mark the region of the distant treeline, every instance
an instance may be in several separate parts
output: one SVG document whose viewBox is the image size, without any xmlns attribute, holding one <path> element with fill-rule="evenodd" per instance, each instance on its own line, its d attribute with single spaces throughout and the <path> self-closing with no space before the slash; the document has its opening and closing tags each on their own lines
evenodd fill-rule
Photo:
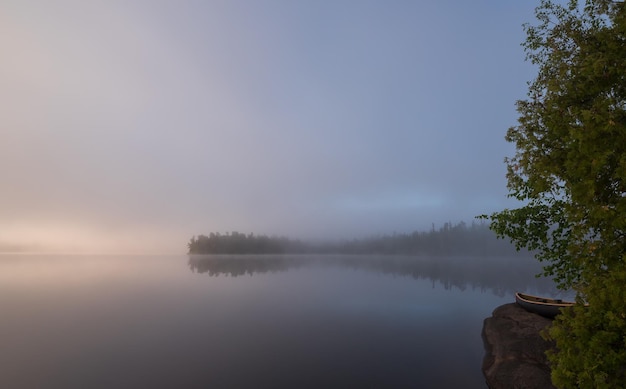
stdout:
<svg viewBox="0 0 626 389">
<path fill-rule="evenodd" d="M 517 253 L 514 247 L 509 241 L 498 239 L 485 223 L 478 223 L 474 222 L 470 225 L 462 222 L 456 224 L 446 223 L 439 229 L 432 228 L 429 232 L 397 233 L 360 239 L 321 243 L 309 243 L 284 237 L 270 237 L 263 235 L 246 234 L 234 232 L 224 234 L 214 233 L 192 237 L 188 244 L 189 254 L 355 254 L 425 255 L 509 255 Z"/>
</svg>

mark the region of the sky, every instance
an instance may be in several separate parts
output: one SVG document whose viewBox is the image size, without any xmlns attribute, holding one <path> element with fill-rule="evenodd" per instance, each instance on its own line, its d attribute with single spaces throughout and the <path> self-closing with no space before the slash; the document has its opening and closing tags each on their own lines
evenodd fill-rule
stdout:
<svg viewBox="0 0 626 389">
<path fill-rule="evenodd" d="M 472 222 L 475 216 L 517 206 L 507 195 L 504 158 L 514 154 L 514 146 L 504 140 L 505 131 L 516 123 L 515 101 L 523 98 L 536 70 L 525 60 L 523 23 L 534 21 L 533 11 L 538 1 L 492 0 L 467 1 L 273 0 L 53 0 L 0 0 L 0 248 L 88 252 L 184 253 L 192 235 L 234 231 L 302 239 L 350 239 L 399 232 L 425 231 L 448 222 Z"/>
</svg>

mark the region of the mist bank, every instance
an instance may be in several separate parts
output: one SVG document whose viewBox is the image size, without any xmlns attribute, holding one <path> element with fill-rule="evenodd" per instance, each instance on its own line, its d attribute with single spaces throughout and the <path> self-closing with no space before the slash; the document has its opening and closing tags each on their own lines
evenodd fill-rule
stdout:
<svg viewBox="0 0 626 389">
<path fill-rule="evenodd" d="M 473 223 L 469 225 L 463 222 L 456 224 L 446 223 L 439 229 L 433 228 L 428 232 L 396 233 L 359 239 L 318 242 L 310 242 L 282 237 L 239 233 L 235 231 L 227 233 L 212 232 L 208 235 L 193 236 L 188 244 L 188 254 L 364 254 L 448 256 L 455 255 L 496 256 L 531 256 L 527 251 L 518 252 L 509 241 L 498 239 L 485 223 Z"/>
</svg>

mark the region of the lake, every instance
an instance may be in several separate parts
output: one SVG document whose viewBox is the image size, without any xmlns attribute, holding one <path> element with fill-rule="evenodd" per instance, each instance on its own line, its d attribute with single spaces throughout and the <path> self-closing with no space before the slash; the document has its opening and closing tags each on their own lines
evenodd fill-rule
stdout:
<svg viewBox="0 0 626 389">
<path fill-rule="evenodd" d="M 449 388 L 486 388 L 480 367 L 484 353 L 481 336 L 482 322 L 497 306 L 513 301 L 514 290 L 544 291 L 550 286 L 532 277 L 540 269 L 531 258 L 430 258 L 363 256 L 197 256 L 50 255 L 0 254 L 0 388 Z"/>
</svg>

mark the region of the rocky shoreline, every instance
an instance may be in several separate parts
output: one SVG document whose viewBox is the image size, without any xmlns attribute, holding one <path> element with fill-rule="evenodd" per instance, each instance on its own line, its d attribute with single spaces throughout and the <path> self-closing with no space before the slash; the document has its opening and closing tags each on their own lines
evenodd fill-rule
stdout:
<svg viewBox="0 0 626 389">
<path fill-rule="evenodd" d="M 516 303 L 511 303 L 500 306 L 494 310 L 492 316 L 484 320 L 482 335 L 486 353 L 483 362 L 482 369 L 489 389 L 535 389 L 554 388 L 550 379 L 550 370 L 545 353 L 552 345 L 540 336 L 540 332 L 551 324 L 551 320 L 525 310 Z"/>
</svg>

